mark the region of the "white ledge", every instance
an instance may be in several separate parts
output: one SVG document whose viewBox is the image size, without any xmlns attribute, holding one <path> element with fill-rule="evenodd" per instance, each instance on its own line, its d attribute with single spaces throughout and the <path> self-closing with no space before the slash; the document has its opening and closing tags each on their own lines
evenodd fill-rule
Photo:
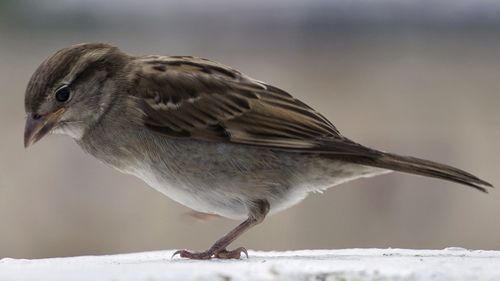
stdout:
<svg viewBox="0 0 500 281">
<path fill-rule="evenodd" d="M 117 281 L 128 280 L 187 280 L 221 280 L 225 281 L 248 280 L 354 280 L 358 281 L 369 280 L 453 280 L 457 281 L 462 280 L 500 280 L 500 251 L 467 250 L 460 248 L 448 248 L 443 250 L 370 249 L 320 250 L 311 250 L 280 252 L 265 252 L 249 251 L 250 258 L 239 260 L 223 260 L 195 261 L 178 258 L 171 259 L 172 251 L 165 251 L 138 253 L 103 256 L 88 256 L 29 260 L 4 258 L 0 260 L 0 280 L 21 280 L 25 281 L 36 280 L 86 280 L 113 280 Z"/>
</svg>

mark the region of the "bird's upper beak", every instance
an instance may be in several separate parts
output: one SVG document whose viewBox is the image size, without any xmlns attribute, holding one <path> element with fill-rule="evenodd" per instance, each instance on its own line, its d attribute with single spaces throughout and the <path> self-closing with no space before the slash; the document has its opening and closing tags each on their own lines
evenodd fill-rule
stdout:
<svg viewBox="0 0 500 281">
<path fill-rule="evenodd" d="M 24 139 L 24 143 L 25 149 L 38 141 L 51 131 L 51 130 L 57 123 L 61 117 L 65 110 L 65 108 L 61 108 L 53 112 L 42 116 L 37 116 L 32 113 L 27 113 L 27 119 L 25 127 Z"/>
</svg>

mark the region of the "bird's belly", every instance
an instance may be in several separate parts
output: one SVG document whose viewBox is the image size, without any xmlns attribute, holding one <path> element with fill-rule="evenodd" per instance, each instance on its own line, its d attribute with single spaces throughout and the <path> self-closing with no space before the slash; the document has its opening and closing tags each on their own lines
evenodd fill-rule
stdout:
<svg viewBox="0 0 500 281">
<path fill-rule="evenodd" d="M 199 178 L 195 176 L 191 177 L 191 181 L 181 181 L 166 177 L 163 174 L 155 172 L 150 169 L 135 168 L 125 172 L 136 176 L 141 179 L 154 189 L 167 196 L 173 200 L 196 211 L 205 213 L 214 214 L 233 219 L 244 219 L 248 216 L 247 204 L 249 200 L 243 192 L 238 192 L 219 181 L 212 181 L 203 183 Z"/>
<path fill-rule="evenodd" d="M 200 212 L 216 214 L 225 217 L 235 219 L 243 219 L 247 217 L 248 211 L 247 207 L 254 201 L 263 199 L 268 201 L 271 207 L 270 214 L 278 212 L 296 204 L 306 197 L 309 192 L 321 191 L 338 184 L 361 177 L 365 177 L 382 173 L 382 170 L 333 160 L 292 153 L 273 152 L 257 149 L 249 151 L 244 146 L 229 150 L 226 146 L 221 153 L 214 153 L 213 148 L 209 145 L 202 150 L 203 157 L 196 159 L 196 153 L 184 151 L 178 155 L 160 163 L 156 162 L 147 164 L 142 162 L 123 171 L 139 177 L 155 189 L 181 204 Z"/>
<path fill-rule="evenodd" d="M 271 213 L 284 209 L 301 201 L 306 196 L 307 191 L 300 189 L 292 189 L 288 191 L 281 191 L 275 190 L 273 195 L 272 187 L 268 188 L 268 192 L 263 192 L 251 189 L 257 188 L 244 181 L 239 181 L 235 182 L 221 179 L 217 180 L 213 179 L 208 181 L 202 176 L 191 176 L 191 181 L 180 181 L 173 179 L 164 177 L 163 175 L 146 168 L 135 168 L 120 171 L 133 175 L 141 179 L 151 187 L 175 201 L 196 211 L 211 214 L 215 214 L 232 219 L 246 219 L 248 216 L 248 207 L 252 202 L 258 198 L 268 200 L 271 205 Z"/>
<path fill-rule="evenodd" d="M 359 173 L 359 168 L 343 163 L 334 163 L 330 161 L 329 166 L 326 170 L 318 170 L 300 175 L 294 179 L 290 177 L 285 181 L 268 174 L 264 170 L 261 177 L 257 177 L 253 174 L 243 174 L 233 177 L 222 174 L 213 178 L 202 173 L 198 174 L 176 175 L 176 177 L 171 177 L 147 168 L 137 168 L 127 172 L 140 178 L 153 188 L 181 204 L 200 212 L 214 214 L 233 219 L 245 219 L 248 214 L 248 207 L 256 200 L 265 199 L 271 204 L 270 215 L 293 206 L 303 200 L 309 192 L 321 191 L 338 184 L 364 176 Z"/>
</svg>

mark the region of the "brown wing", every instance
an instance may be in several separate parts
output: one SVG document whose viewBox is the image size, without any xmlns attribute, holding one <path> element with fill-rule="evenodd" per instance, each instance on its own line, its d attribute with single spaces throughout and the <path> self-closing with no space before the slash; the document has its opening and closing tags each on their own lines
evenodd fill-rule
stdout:
<svg viewBox="0 0 500 281">
<path fill-rule="evenodd" d="M 133 93 L 135 99 L 144 114 L 144 124 L 152 130 L 170 137 L 197 139 L 267 147 L 294 151 L 373 156 L 379 152 L 364 147 L 345 138 L 338 131 L 328 120 L 308 106 L 280 89 L 252 79 L 235 70 L 208 60 L 189 57 L 147 57 L 139 59 L 136 86 L 137 92 Z"/>
</svg>

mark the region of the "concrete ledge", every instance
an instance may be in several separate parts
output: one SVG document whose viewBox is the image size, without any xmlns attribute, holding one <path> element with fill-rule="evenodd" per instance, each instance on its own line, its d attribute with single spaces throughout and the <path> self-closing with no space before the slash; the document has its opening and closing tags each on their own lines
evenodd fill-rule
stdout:
<svg viewBox="0 0 500 281">
<path fill-rule="evenodd" d="M 30 260 L 5 258 L 0 260 L 0 281 L 19 280 L 27 281 L 32 280 L 97 280 L 112 280 L 116 281 L 127 280 L 220 280 L 225 281 L 248 280 L 361 280 L 462 280 L 466 281 L 477 280 L 500 280 L 500 251 L 472 251 L 459 248 L 448 248 L 443 250 L 370 249 L 320 250 L 311 250 L 280 252 L 263 252 L 249 251 L 250 259 L 224 261 L 220 260 L 202 261 L 194 261 L 177 258 L 171 259 L 172 251 L 165 251 L 138 253 L 103 256 L 89 256 Z"/>
</svg>

